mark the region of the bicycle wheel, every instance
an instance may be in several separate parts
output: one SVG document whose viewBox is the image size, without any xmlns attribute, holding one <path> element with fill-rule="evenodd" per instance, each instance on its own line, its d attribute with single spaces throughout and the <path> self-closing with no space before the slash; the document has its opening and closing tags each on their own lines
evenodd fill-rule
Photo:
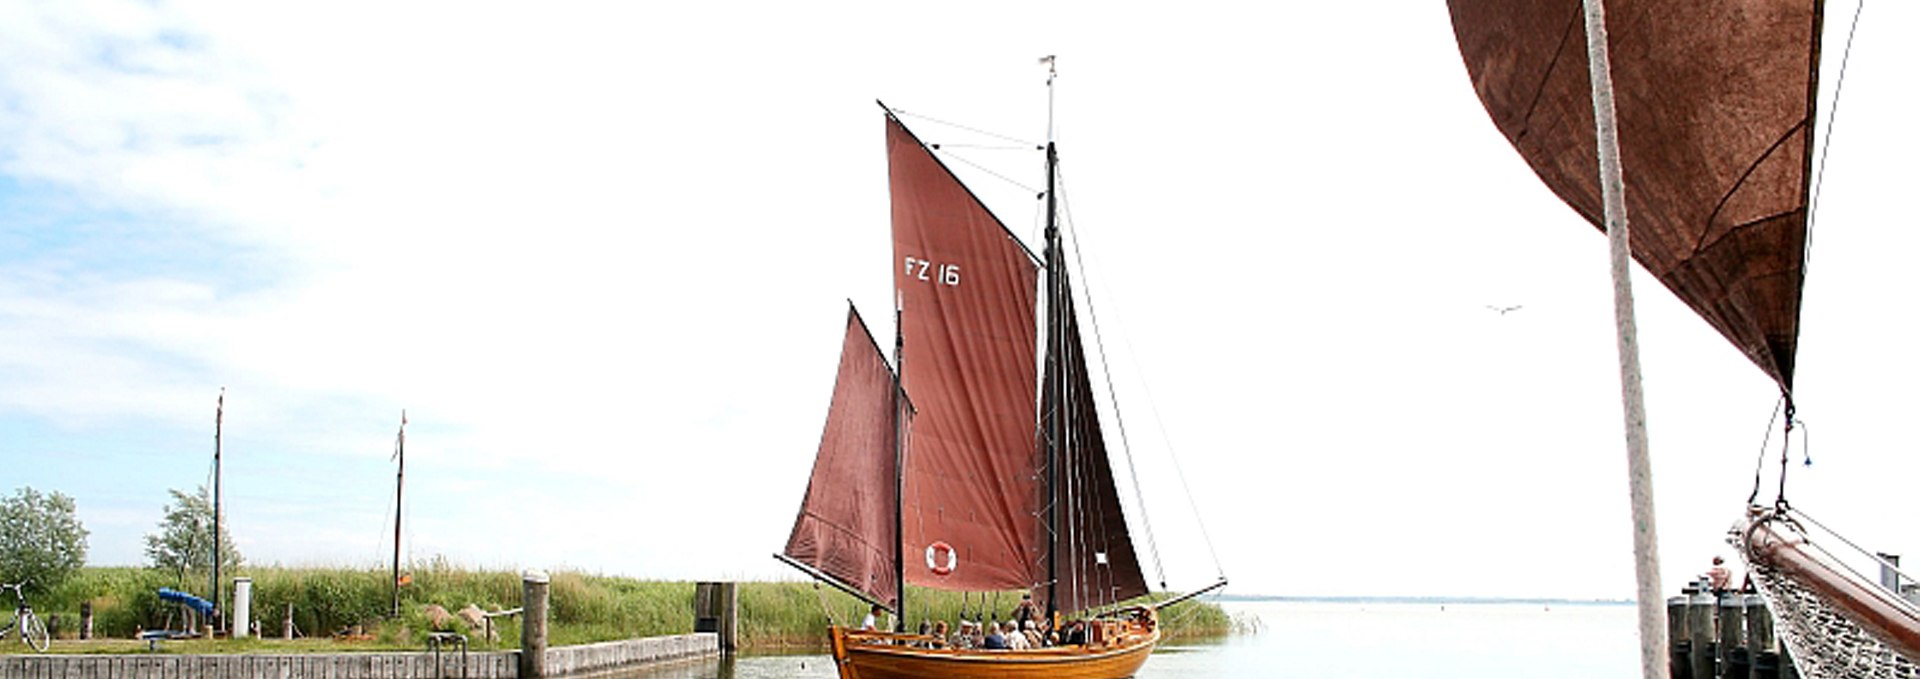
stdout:
<svg viewBox="0 0 1920 679">
<path fill-rule="evenodd" d="M 50 646 L 50 637 L 45 625 L 37 615 L 29 613 L 20 620 L 21 627 L 26 643 L 38 652 L 45 652 Z"/>
</svg>

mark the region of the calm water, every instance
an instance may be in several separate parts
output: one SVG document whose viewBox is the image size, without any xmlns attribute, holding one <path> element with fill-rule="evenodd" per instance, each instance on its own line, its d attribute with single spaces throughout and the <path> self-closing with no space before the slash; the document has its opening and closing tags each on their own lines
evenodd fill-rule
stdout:
<svg viewBox="0 0 1920 679">
<path fill-rule="evenodd" d="M 1257 631 L 1213 643 L 1164 645 L 1145 665 L 1139 679 L 1224 679 L 1286 677 L 1321 679 L 1403 679 L 1407 677 L 1459 677 L 1477 679 L 1552 677 L 1568 679 L 1634 676 L 1638 673 L 1634 607 L 1623 605 L 1293 603 L 1289 602 L 1228 603 L 1224 604 L 1230 614 L 1258 619 Z M 827 679 L 835 676 L 826 655 L 787 656 L 754 656 L 677 664 L 616 675 L 621 679 Z"/>
</svg>

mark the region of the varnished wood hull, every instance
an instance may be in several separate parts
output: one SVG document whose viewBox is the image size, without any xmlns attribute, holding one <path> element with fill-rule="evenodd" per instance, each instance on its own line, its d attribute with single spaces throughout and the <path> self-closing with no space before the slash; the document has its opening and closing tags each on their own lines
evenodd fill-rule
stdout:
<svg viewBox="0 0 1920 679">
<path fill-rule="evenodd" d="M 855 631 L 837 627 L 830 630 L 832 653 L 842 679 L 1122 679 L 1134 676 L 1158 643 L 1158 629 L 1130 629 L 1112 644 L 1098 647 L 1065 647 L 1018 651 L 933 649 L 919 648 L 903 643 L 877 643 L 885 639 L 907 640 L 915 637 Z"/>
</svg>

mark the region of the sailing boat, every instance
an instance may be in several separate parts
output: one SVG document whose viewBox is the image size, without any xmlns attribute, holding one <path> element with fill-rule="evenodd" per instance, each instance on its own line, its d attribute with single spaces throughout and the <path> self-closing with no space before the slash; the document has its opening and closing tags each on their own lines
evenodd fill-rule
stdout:
<svg viewBox="0 0 1920 679">
<path fill-rule="evenodd" d="M 1609 0 L 1603 4 L 1611 73 L 1621 169 L 1634 258 L 1769 376 L 1781 390 L 1786 434 L 1793 432 L 1793 385 L 1810 208 L 1824 5 L 1820 0 Z M 1583 8 L 1580 0 L 1449 0 L 1456 38 L 1476 91 L 1495 124 L 1547 186 L 1592 224 L 1606 230 L 1594 96 L 1580 27 Z M 1820 554 L 1799 523 L 1804 516 L 1784 500 L 1784 448 L 1781 490 L 1772 506 L 1758 506 L 1758 477 L 1749 508 L 1732 533 L 1798 667 L 1808 676 L 1911 676 L 1920 658 L 1920 610 Z"/>
<path fill-rule="evenodd" d="M 894 372 L 857 311 L 850 308 L 833 398 L 810 482 L 788 543 L 776 558 L 895 614 L 895 631 L 830 629 L 830 648 L 843 679 L 907 677 L 1132 677 L 1160 640 L 1157 611 L 1225 584 L 1224 578 L 1207 588 L 1158 604 L 1120 605 L 1150 592 L 1127 530 L 1103 439 L 1054 213 L 1055 148 L 1046 145 L 1048 216 L 1044 260 L 1038 260 L 884 103 L 897 297 Z M 1015 651 L 940 648 L 932 637 L 904 633 L 906 584 L 951 591 L 982 592 L 1029 591 L 1044 614 L 1041 625 L 1060 629 L 1061 615 L 1105 609 L 1087 621 L 1086 642 Z M 1042 347 L 1038 309 L 1044 311 L 1046 333 Z"/>
</svg>

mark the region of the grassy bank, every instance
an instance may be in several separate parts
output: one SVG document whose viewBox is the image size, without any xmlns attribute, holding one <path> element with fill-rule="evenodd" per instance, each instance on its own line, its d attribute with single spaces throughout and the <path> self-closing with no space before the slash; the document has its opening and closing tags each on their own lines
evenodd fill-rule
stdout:
<svg viewBox="0 0 1920 679">
<path fill-rule="evenodd" d="M 387 569 L 346 569 L 247 567 L 233 575 L 253 578 L 253 615 L 268 640 L 217 640 L 168 644 L 177 652 L 301 652 L 321 647 L 360 650 L 421 648 L 431 627 L 423 608 L 432 603 L 454 612 L 470 603 L 489 611 L 520 607 L 521 579 L 517 572 L 468 570 L 433 560 L 405 569 L 412 582 L 401 589 L 401 616 L 389 619 L 392 597 Z M 649 581 L 571 572 L 551 573 L 550 644 L 562 645 L 691 632 L 694 583 Z M 141 629 L 180 629 L 184 625 L 179 606 L 158 599 L 157 588 L 173 587 L 201 593 L 206 582 L 180 583 L 171 575 L 138 568 L 88 568 L 50 592 L 34 595 L 30 601 L 43 617 L 57 616 L 57 637 L 75 639 L 81 603 L 92 602 L 96 637 L 130 639 Z M 749 650 L 818 647 L 830 620 L 855 625 L 865 613 L 865 604 L 834 589 L 803 582 L 745 582 L 738 591 L 741 643 Z M 970 616 L 1005 617 L 1019 598 L 1013 593 L 981 597 L 911 588 L 908 594 L 909 620 L 958 620 L 963 606 Z M 1164 616 L 1164 628 L 1172 636 L 1210 636 L 1230 633 L 1234 625 L 1217 605 L 1200 602 L 1183 604 Z M 498 641 L 488 642 L 456 620 L 453 629 L 468 633 L 476 649 L 518 647 L 518 617 L 495 618 Z M 300 634 L 312 640 L 332 638 L 343 632 L 358 635 L 325 642 L 305 641 L 289 646 L 277 641 L 288 609 Z M 141 644 L 97 644 L 88 652 L 144 651 Z M 18 644 L 0 646 L 0 653 L 19 652 Z"/>
</svg>

